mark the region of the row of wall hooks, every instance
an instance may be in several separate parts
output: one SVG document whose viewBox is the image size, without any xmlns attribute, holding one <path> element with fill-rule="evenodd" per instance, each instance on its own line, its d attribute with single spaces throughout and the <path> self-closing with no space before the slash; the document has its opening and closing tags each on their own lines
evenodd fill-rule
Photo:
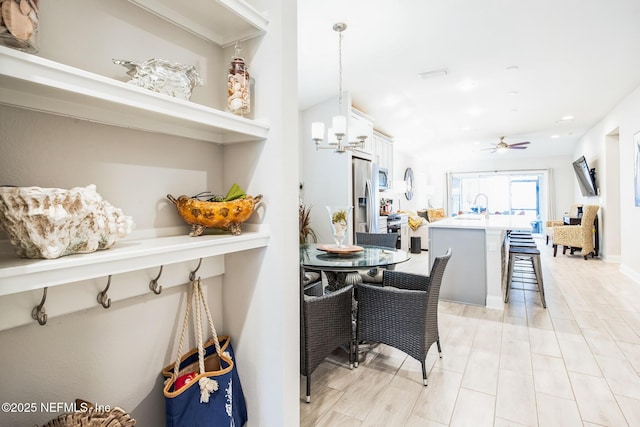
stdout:
<svg viewBox="0 0 640 427">
<path fill-rule="evenodd" d="M 34 307 L 31 314 L 32 318 L 38 322 L 42 326 L 46 325 L 48 317 L 44 307 L 46 300 L 48 287 L 43 287 L 43 295 L 40 303 Z M 106 287 L 97 294 L 97 301 L 103 308 L 107 309 L 111 307 L 111 298 L 109 298 L 107 293 L 111 284 L 112 275 L 109 275 L 107 281 Z M 154 292 L 154 294 L 159 295 L 162 291 L 162 287 L 158 282 L 162 274 L 163 266 L 161 265 L 158 275 L 148 283 L 150 290 Z M 196 274 L 200 268 L 202 263 L 202 258 L 200 258 L 197 266 L 189 275 L 189 279 L 191 282 L 195 280 Z"/>
</svg>

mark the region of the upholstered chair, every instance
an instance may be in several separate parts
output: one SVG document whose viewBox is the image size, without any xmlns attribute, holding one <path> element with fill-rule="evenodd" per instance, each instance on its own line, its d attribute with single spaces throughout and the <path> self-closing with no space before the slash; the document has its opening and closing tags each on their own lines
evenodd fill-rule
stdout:
<svg viewBox="0 0 640 427">
<path fill-rule="evenodd" d="M 558 226 L 563 226 L 564 224 L 563 220 L 548 220 L 545 225 L 546 241 L 547 246 L 550 240 L 553 242 L 553 227 Z M 584 206 L 580 204 L 572 204 L 569 210 L 566 214 L 571 217 L 577 217 L 578 213 L 578 209 Z"/>
<path fill-rule="evenodd" d="M 583 256 L 586 261 L 588 255 L 591 254 L 593 259 L 595 254 L 594 235 L 594 223 L 599 207 L 598 205 L 588 205 L 583 210 L 582 220 L 580 225 L 565 225 L 553 227 L 553 240 L 554 258 L 557 253 L 557 245 L 563 246 L 563 254 L 565 254 L 568 247 L 572 255 L 575 250 L 581 250 Z"/>
</svg>

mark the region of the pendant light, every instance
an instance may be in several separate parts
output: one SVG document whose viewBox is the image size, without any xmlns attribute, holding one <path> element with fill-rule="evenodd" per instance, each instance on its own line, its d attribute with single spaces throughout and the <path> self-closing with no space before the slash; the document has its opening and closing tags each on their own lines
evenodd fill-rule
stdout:
<svg viewBox="0 0 640 427">
<path fill-rule="evenodd" d="M 342 44 L 343 32 L 348 26 L 344 23 L 340 22 L 333 25 L 333 30 L 338 33 L 339 37 L 338 51 L 339 67 L 339 91 L 338 95 L 339 105 L 339 114 L 333 117 L 331 126 L 328 130 L 327 137 L 328 140 L 326 145 L 320 144 L 324 140 L 325 126 L 324 122 L 313 122 L 311 130 L 312 138 L 316 146 L 316 150 L 325 149 L 332 149 L 338 153 L 344 153 L 346 149 L 353 150 L 359 148 L 363 148 L 367 135 L 363 129 L 357 129 L 351 132 L 354 136 L 347 133 L 347 125 L 348 121 L 343 111 L 343 97 L 342 78 L 343 74 L 342 63 Z M 350 141 L 350 136 L 354 138 Z"/>
</svg>

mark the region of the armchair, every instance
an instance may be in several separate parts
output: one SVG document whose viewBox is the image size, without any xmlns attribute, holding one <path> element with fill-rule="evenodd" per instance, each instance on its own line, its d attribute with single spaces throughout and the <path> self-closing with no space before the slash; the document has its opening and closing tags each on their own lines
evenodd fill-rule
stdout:
<svg viewBox="0 0 640 427">
<path fill-rule="evenodd" d="M 427 386 L 426 355 L 431 346 L 436 343 L 441 357 L 437 314 L 440 288 L 445 268 L 451 256 L 451 248 L 445 255 L 436 258 L 428 276 L 396 271 L 384 271 L 382 286 L 364 284 L 358 285 L 358 303 L 356 333 L 356 354 L 358 354 L 358 342 L 365 341 L 383 343 L 401 350 L 422 363 L 423 383 Z"/>
<path fill-rule="evenodd" d="M 595 249 L 593 232 L 593 227 L 599 206 L 597 205 L 589 205 L 585 207 L 580 225 L 571 225 L 553 226 L 553 240 L 554 258 L 557 253 L 557 245 L 563 245 L 563 255 L 568 247 L 569 248 L 572 255 L 576 249 L 580 249 L 585 260 L 590 253 L 593 259 L 595 253 Z"/>
<path fill-rule="evenodd" d="M 564 226 L 564 220 L 548 220 L 545 225 L 546 241 L 547 246 L 550 240 L 553 241 L 553 233 L 554 235 L 553 227 L 558 226 Z M 578 208 L 582 208 L 584 206 L 580 204 L 572 204 L 567 214 L 573 217 L 577 217 L 578 213 Z"/>
<path fill-rule="evenodd" d="M 311 391 L 310 377 L 313 372 L 332 351 L 344 344 L 349 343 L 349 353 L 350 367 L 353 367 L 353 359 L 352 344 L 353 340 L 352 305 L 353 286 L 349 285 L 329 294 L 322 296 L 311 296 L 305 295 L 303 288 L 304 276 L 304 271 L 301 266 L 300 271 L 301 280 L 300 293 L 301 297 L 300 306 L 300 374 L 306 377 L 306 402 L 309 403 Z"/>
</svg>

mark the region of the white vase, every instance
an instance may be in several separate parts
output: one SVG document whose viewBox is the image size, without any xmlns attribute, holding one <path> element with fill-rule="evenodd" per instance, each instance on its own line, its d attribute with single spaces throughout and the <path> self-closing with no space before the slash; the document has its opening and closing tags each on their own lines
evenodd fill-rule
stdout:
<svg viewBox="0 0 640 427">
<path fill-rule="evenodd" d="M 327 206 L 326 208 L 329 215 L 334 241 L 338 247 L 344 247 L 344 241 L 348 231 L 348 226 L 350 222 L 351 213 L 353 208 L 352 206 L 345 207 L 343 206 L 338 207 L 336 206 Z"/>
</svg>

